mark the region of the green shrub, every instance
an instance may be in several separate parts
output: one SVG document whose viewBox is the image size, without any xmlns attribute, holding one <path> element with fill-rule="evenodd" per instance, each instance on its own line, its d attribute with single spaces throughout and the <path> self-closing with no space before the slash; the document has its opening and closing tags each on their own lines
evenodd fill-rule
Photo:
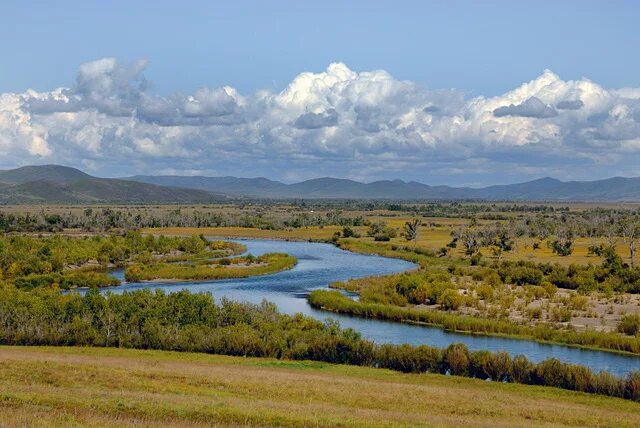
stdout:
<svg viewBox="0 0 640 428">
<path fill-rule="evenodd" d="M 617 326 L 617 330 L 622 333 L 632 336 L 636 336 L 640 334 L 640 315 L 636 314 L 631 315 L 627 315 L 623 316 Z"/>
<path fill-rule="evenodd" d="M 518 355 L 513 358 L 510 368 L 510 378 L 513 382 L 525 384 L 529 384 L 533 382 L 533 376 L 535 368 L 535 365 L 531 362 L 523 355 Z"/>
<path fill-rule="evenodd" d="M 441 294 L 438 299 L 438 303 L 442 309 L 447 310 L 456 310 L 461 306 L 464 301 L 464 297 L 456 290 L 451 288 L 446 288 Z"/>
<path fill-rule="evenodd" d="M 463 344 L 456 343 L 448 346 L 445 350 L 443 355 L 444 363 L 452 375 L 468 376 L 470 372 L 471 358 L 467 347 Z"/>
</svg>

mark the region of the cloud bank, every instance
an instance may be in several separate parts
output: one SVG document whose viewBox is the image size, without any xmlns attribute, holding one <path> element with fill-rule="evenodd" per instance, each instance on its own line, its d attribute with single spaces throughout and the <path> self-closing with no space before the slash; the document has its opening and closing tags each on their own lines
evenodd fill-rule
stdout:
<svg viewBox="0 0 640 428">
<path fill-rule="evenodd" d="M 7 167 L 36 163 L 62 163 L 104 175 L 154 174 L 159 173 L 261 176 L 291 180 L 327 175 L 364 179 L 401 177 L 431 183 L 497 182 L 498 177 L 523 178 L 550 175 L 565 178 L 588 179 L 591 175 L 640 175 L 640 88 L 606 89 L 586 79 L 566 81 L 547 69 L 539 77 L 497 97 L 469 97 L 457 90 L 431 90 L 410 81 L 398 80 L 383 70 L 356 72 L 341 63 L 331 63 L 323 73 L 302 72 L 281 92 L 264 91 L 243 95 L 231 87 L 202 88 L 191 94 L 156 95 L 150 92 L 143 72 L 149 64 L 142 60 L 125 65 L 110 57 L 80 65 L 74 84 L 46 92 L 0 93 L 0 166 Z"/>
</svg>

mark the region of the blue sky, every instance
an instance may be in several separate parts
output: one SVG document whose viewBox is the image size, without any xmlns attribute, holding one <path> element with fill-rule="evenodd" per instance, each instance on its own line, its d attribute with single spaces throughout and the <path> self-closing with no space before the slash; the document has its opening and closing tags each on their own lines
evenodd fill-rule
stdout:
<svg viewBox="0 0 640 428">
<path fill-rule="evenodd" d="M 4 1 L 0 18 L 0 94 L 7 94 L 1 112 L 14 119 L 23 114 L 33 131 L 16 124 L 0 129 L 0 168 L 23 163 L 72 162 L 101 175 L 118 175 L 134 167 L 145 172 L 263 175 L 288 181 L 324 175 L 336 175 L 366 180 L 395 177 L 432 183 L 483 184 L 534 178 L 545 175 L 582 179 L 619 175 L 640 175 L 637 159 L 640 137 L 635 120 L 640 117 L 636 95 L 631 89 L 621 95 L 616 89 L 640 87 L 639 29 L 640 7 L 636 1 L 345 1 L 123 2 L 30 2 Z M 82 65 L 105 58 L 115 59 L 115 63 L 98 63 L 100 76 L 85 74 L 85 88 L 77 87 Z M 60 98 L 50 92 L 59 87 L 68 88 L 64 105 L 43 107 L 41 98 Z M 326 87 L 309 89 L 299 79 L 302 72 L 312 72 Z M 481 98 L 485 109 L 505 108 L 489 118 L 477 109 Z M 366 73 L 382 69 L 389 78 L 382 83 Z M 189 96 L 197 95 L 198 113 L 188 112 Z M 118 99 L 118 111 L 106 107 L 105 100 Z M 169 104 L 183 119 L 165 116 Z M 538 81 L 536 88 L 518 90 L 525 82 Z M 138 122 L 129 128 L 122 124 L 124 115 Z M 288 88 L 304 102 L 285 97 Z M 576 109 L 561 109 L 558 105 L 582 104 Z M 164 112 L 144 115 L 152 106 Z M 132 104 L 146 96 L 145 107 Z M 37 90 L 36 102 L 25 90 Z M 100 90 L 107 75 L 108 92 Z M 327 69 L 334 62 L 346 68 Z M 101 120 L 100 130 L 89 125 Z M 447 127 L 463 127 L 447 134 Z M 203 132 L 192 134 L 194 125 Z"/>
<path fill-rule="evenodd" d="M 631 1 L 334 1 L 313 2 L 287 1 L 182 2 L 168 1 L 86 1 L 32 2 L 4 0 L 0 19 L 0 38 L 5 45 L 1 67 L 0 91 L 45 90 L 67 84 L 80 63 L 103 57 L 116 57 L 122 60 L 149 59 L 154 67 L 146 74 L 159 92 L 191 91 L 201 86 L 231 85 L 244 92 L 265 88 L 281 89 L 302 70 L 321 70 L 331 62 L 341 61 L 358 70 L 385 69 L 398 78 L 411 80 L 431 88 L 456 88 L 475 94 L 496 95 L 534 77 L 547 67 L 567 79 L 587 77 L 607 87 L 640 86 L 640 57 L 635 54 L 640 43 L 640 3 Z"/>
</svg>

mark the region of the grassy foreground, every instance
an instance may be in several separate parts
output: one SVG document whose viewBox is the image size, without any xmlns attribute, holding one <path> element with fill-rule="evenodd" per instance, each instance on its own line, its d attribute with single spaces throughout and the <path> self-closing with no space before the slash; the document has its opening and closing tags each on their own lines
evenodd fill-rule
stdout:
<svg viewBox="0 0 640 428">
<path fill-rule="evenodd" d="M 24 347 L 0 347 L 0 409 L 2 426 L 160 426 L 443 426 L 616 426 L 640 426 L 640 404 L 624 400 L 571 392 L 551 388 L 499 383 L 430 374 L 410 375 L 385 370 L 310 362 L 295 362 L 198 354 L 101 348 Z"/>
</svg>

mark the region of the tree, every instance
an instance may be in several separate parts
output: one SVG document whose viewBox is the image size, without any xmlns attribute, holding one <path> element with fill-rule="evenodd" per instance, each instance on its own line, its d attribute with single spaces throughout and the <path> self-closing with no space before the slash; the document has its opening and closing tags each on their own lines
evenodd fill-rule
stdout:
<svg viewBox="0 0 640 428">
<path fill-rule="evenodd" d="M 410 242 L 413 241 L 414 249 L 418 240 L 420 222 L 418 219 L 414 219 L 414 220 L 406 222 L 404 226 L 404 235 L 406 240 Z"/>
<path fill-rule="evenodd" d="M 560 256 L 568 256 L 572 254 L 573 250 L 573 230 L 569 227 L 563 227 L 558 230 L 557 234 L 557 238 L 549 243 L 549 247 L 553 250 L 552 251 Z"/>
<path fill-rule="evenodd" d="M 634 266 L 635 257 L 637 250 L 637 242 L 640 237 L 640 225 L 634 215 L 633 217 L 627 217 L 621 221 L 620 229 L 620 233 L 623 240 L 627 245 L 629 249 L 630 259 L 630 265 Z"/>
<path fill-rule="evenodd" d="M 346 238 L 353 237 L 357 237 L 356 234 L 352 228 L 348 226 L 344 226 L 342 232 L 342 236 Z"/>
<path fill-rule="evenodd" d="M 469 228 L 460 229 L 456 232 L 456 236 L 463 245 L 465 249 L 465 255 L 471 256 L 478 252 L 480 248 L 480 244 L 478 238 L 478 234 L 476 230 Z"/>
</svg>

